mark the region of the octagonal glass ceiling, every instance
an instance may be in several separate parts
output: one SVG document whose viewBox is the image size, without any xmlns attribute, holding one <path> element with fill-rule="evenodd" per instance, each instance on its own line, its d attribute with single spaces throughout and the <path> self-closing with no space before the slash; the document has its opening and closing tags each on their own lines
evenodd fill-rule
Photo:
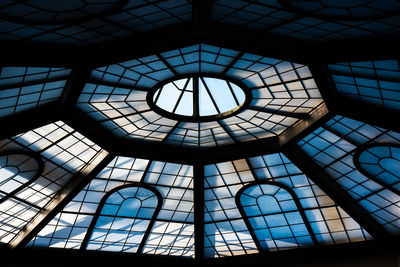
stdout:
<svg viewBox="0 0 400 267">
<path fill-rule="evenodd" d="M 131 140 L 158 143 L 187 147 L 213 147 L 279 136 L 297 123 L 303 120 L 324 104 L 316 84 L 307 66 L 299 64 L 204 44 L 199 44 L 133 60 L 103 67 L 94 70 L 77 103 L 79 108 L 116 136 Z M 230 84 L 239 84 L 246 97 L 247 104 L 229 115 L 211 120 L 202 120 L 201 116 L 193 121 L 181 120 L 181 116 L 172 116 L 170 112 L 166 115 L 153 107 L 153 92 L 172 79 L 179 80 L 180 75 L 204 75 L 199 87 L 199 91 L 209 83 L 218 81 L 206 77 L 215 76 L 228 80 L 227 88 L 223 80 L 224 88 L 228 89 Z M 204 110 L 214 106 L 213 114 L 218 113 L 219 102 L 211 90 L 208 101 L 216 100 L 212 105 L 202 102 L 202 94 L 199 94 L 199 109 Z M 239 96 L 232 85 L 233 92 L 226 90 L 227 94 Z M 175 102 L 176 98 L 172 98 L 170 102 Z"/>
<path fill-rule="evenodd" d="M 121 252 L 142 255 L 159 255 L 192 258 L 213 258 L 270 252 L 376 240 L 396 240 L 400 234 L 400 129 L 395 122 L 400 109 L 399 60 L 394 55 L 356 57 L 328 63 L 312 56 L 301 64 L 275 58 L 274 52 L 254 44 L 251 51 L 240 51 L 201 43 L 193 45 L 175 39 L 166 51 L 154 51 L 145 57 L 143 51 L 134 51 L 134 56 L 120 54 L 90 68 L 86 62 L 72 60 L 58 66 L 28 63 L 21 66 L 2 66 L 0 76 L 0 119 L 3 123 L 0 141 L 0 242 L 2 246 Z M 50 0 L 29 0 L 0 3 L 0 39 L 24 42 L 96 44 L 156 29 L 191 21 L 194 6 L 190 0 L 109 0 L 60 1 L 57 6 Z M 312 42 L 399 33 L 399 4 L 395 1 L 359 1 L 214 0 L 206 18 L 220 27 L 225 23 L 259 30 L 258 34 L 276 34 Z M 354 114 L 333 104 L 347 102 L 361 108 L 365 114 Z M 193 12 L 195 26 L 204 25 L 203 17 Z M 217 35 L 214 44 L 225 43 Z M 333 107 L 329 112 L 324 100 Z"/>
</svg>

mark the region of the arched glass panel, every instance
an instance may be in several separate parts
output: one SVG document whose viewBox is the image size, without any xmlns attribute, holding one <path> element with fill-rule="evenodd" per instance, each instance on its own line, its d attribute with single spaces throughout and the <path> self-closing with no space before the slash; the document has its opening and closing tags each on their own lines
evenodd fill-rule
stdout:
<svg viewBox="0 0 400 267">
<path fill-rule="evenodd" d="M 19 189 L 22 186 L 32 181 L 37 176 L 40 169 L 40 163 L 34 158 L 26 154 L 15 152 L 14 153 L 4 154 L 0 156 L 0 197 L 15 191 Z"/>
<path fill-rule="evenodd" d="M 397 185 L 400 181 L 400 146 L 384 145 L 378 145 L 363 150 L 355 156 L 356 163 L 366 175 L 371 176 L 388 185 Z M 398 186 L 396 186 L 398 190 Z"/>
<path fill-rule="evenodd" d="M 367 144 L 386 145 L 388 142 L 400 144 L 400 139 L 398 133 L 338 115 L 310 134 L 298 143 L 307 154 L 321 167 L 345 190 L 362 206 L 382 225 L 390 232 L 395 235 L 400 234 L 400 196 L 394 186 L 389 187 L 383 181 L 369 175 L 364 172 L 362 167 L 357 166 L 355 159 L 359 148 Z M 365 154 L 363 157 L 363 162 L 372 155 Z"/>
<path fill-rule="evenodd" d="M 108 196 L 101 209 L 87 246 L 87 249 L 92 250 L 138 252 L 137 251 L 149 226 L 151 219 L 156 212 L 158 204 L 158 199 L 155 193 L 148 189 L 141 187 L 131 187 L 122 188 Z"/>
<path fill-rule="evenodd" d="M 270 184 L 258 184 L 245 189 L 240 196 L 240 204 L 262 248 L 266 250 L 280 250 L 303 246 L 309 246 L 313 245 L 313 241 L 297 205 L 291 194 L 286 190 L 278 186 Z"/>
</svg>

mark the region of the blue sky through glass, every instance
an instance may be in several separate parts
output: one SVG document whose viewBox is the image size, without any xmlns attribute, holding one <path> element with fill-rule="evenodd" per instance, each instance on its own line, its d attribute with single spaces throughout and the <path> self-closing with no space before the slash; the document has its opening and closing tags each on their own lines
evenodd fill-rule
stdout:
<svg viewBox="0 0 400 267">
<path fill-rule="evenodd" d="M 174 114 L 186 116 L 192 116 L 196 117 L 217 115 L 234 110 L 241 106 L 245 100 L 245 94 L 241 88 L 235 84 L 221 79 L 207 77 L 186 78 L 171 82 L 166 84 L 156 91 L 153 97 L 153 100 L 157 106 L 164 110 Z M 194 106 L 198 103 L 198 109 Z"/>
</svg>

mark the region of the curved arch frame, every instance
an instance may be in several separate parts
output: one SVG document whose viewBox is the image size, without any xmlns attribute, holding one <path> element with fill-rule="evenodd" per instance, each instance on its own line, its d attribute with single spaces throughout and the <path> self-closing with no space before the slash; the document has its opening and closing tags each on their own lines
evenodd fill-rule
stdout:
<svg viewBox="0 0 400 267">
<path fill-rule="evenodd" d="M 154 188 L 146 184 L 138 182 L 133 182 L 135 183 L 126 184 L 115 188 L 106 193 L 101 200 L 99 204 L 87 231 L 81 245 L 80 250 L 86 250 L 88 244 L 93 231 L 96 224 L 107 199 L 114 193 L 122 189 L 133 187 L 144 188 L 151 191 L 156 195 L 158 202 L 155 210 L 151 218 L 148 226 L 136 253 L 137 254 L 142 254 L 143 248 L 152 229 L 154 224 L 162 205 L 163 201 L 161 194 Z"/>
<path fill-rule="evenodd" d="M 260 243 L 252 227 L 247 215 L 244 210 L 240 202 L 240 198 L 243 192 L 249 188 L 259 185 L 271 185 L 276 186 L 285 190 L 289 193 L 294 201 L 297 208 L 308 231 L 313 242 L 314 246 L 319 246 L 319 243 L 306 216 L 301 204 L 294 191 L 289 187 L 280 183 L 269 181 L 255 181 L 244 186 L 238 191 L 235 197 L 235 201 L 241 215 L 260 253 L 265 253 L 266 251 L 262 248 Z"/>
<path fill-rule="evenodd" d="M 4 20 L 20 24 L 31 25 L 44 25 L 48 26 L 57 25 L 69 24 L 72 25 L 81 23 L 95 19 L 103 17 L 117 13 L 119 11 L 129 3 L 129 0 L 118 0 L 118 3 L 114 6 L 101 12 L 84 16 L 80 18 L 76 19 L 66 19 L 57 21 L 53 21 L 49 22 L 43 21 L 36 22 L 28 19 L 22 18 L 15 18 L 15 17 L 3 14 L 0 14 L 0 18 L 4 19 Z"/>
<path fill-rule="evenodd" d="M 146 101 L 149 106 L 153 111 L 162 116 L 180 122 L 206 122 L 217 121 L 231 117 L 239 113 L 248 107 L 253 99 L 252 90 L 242 82 L 227 76 L 214 73 L 206 72 L 202 72 L 197 74 L 181 75 L 177 75 L 170 78 L 164 80 L 158 83 L 149 90 L 146 96 Z M 162 109 L 155 104 L 153 100 L 153 97 L 157 90 L 163 86 L 171 82 L 181 79 L 185 79 L 186 78 L 215 78 L 227 81 L 232 83 L 236 85 L 241 88 L 245 95 L 245 101 L 241 105 L 236 108 L 232 110 L 215 115 L 207 116 L 199 116 L 197 117 L 180 115 L 171 113 Z"/>
<path fill-rule="evenodd" d="M 0 199 L 0 204 L 12 197 L 20 191 L 28 186 L 34 182 L 40 177 L 44 170 L 44 163 L 40 155 L 40 154 L 31 151 L 17 150 L 9 150 L 1 152 L 0 151 L 0 156 L 6 156 L 10 155 L 15 154 L 25 155 L 34 159 L 38 164 L 38 168 L 34 177 L 22 185 L 10 192 Z"/>
<path fill-rule="evenodd" d="M 381 186 L 392 191 L 397 194 L 400 195 L 400 190 L 399 190 L 395 188 L 391 185 L 385 183 L 369 173 L 363 169 L 359 161 L 359 158 L 361 154 L 362 153 L 370 148 L 384 146 L 390 146 L 400 148 L 400 144 L 390 143 L 375 143 L 371 144 L 368 144 L 357 147 L 353 157 L 353 162 L 357 170 L 365 176 Z"/>
</svg>

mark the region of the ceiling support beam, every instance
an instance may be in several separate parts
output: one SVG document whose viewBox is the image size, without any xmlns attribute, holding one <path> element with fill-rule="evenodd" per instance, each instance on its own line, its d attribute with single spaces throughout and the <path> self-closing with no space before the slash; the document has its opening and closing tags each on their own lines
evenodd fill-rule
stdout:
<svg viewBox="0 0 400 267">
<path fill-rule="evenodd" d="M 330 117 L 330 113 L 325 103 L 322 103 L 310 113 L 306 119 L 299 120 L 296 124 L 291 127 L 279 136 L 279 146 L 283 146 L 294 139 L 298 140 L 313 130 L 317 126 L 326 121 L 327 118 Z"/>
<path fill-rule="evenodd" d="M 312 63 L 308 65 L 308 66 L 312 74 L 312 76 L 324 100 L 330 111 L 335 112 L 337 107 L 339 106 L 339 102 L 337 90 L 327 66 L 328 65 L 316 63 Z"/>
<path fill-rule="evenodd" d="M 10 243 L 11 248 L 24 248 L 40 231 L 46 225 L 77 195 L 101 170 L 105 168 L 108 163 L 115 157 L 104 150 L 100 150 L 80 172 L 73 176 L 63 189 L 61 189 L 55 197 L 45 206 L 43 211 L 38 214 L 28 223 L 23 230 L 18 233 Z"/>
<path fill-rule="evenodd" d="M 30 110 L 23 111 L 6 117 L 0 118 L 0 124 L 3 126 L 0 132 L 0 139 L 8 138 L 18 134 L 23 133 L 28 131 L 48 124 L 56 121 L 61 118 L 61 114 L 58 103 L 55 102 L 42 105 Z"/>
<path fill-rule="evenodd" d="M 193 166 L 194 176 L 194 220 L 195 242 L 195 258 L 198 263 L 202 263 L 204 259 L 204 199 L 204 166 L 198 163 Z"/>
<path fill-rule="evenodd" d="M 222 23 L 211 20 L 212 0 L 193 0 L 193 20 L 189 23 L 183 23 L 144 33 L 133 33 L 128 37 L 101 44 L 88 46 L 59 45 L 55 44 L 27 44 L 4 41 L 0 43 L 0 56 L 3 66 L 36 66 L 73 67 L 94 65 L 102 66 L 150 55 L 202 42 L 223 47 L 303 64 L 308 64 L 316 62 L 323 63 L 331 63 L 368 60 L 393 59 L 398 53 L 398 47 L 400 47 L 400 36 L 389 36 L 377 38 L 359 38 L 352 40 L 341 40 L 322 43 L 312 43 L 266 32 Z"/>
<path fill-rule="evenodd" d="M 309 114 L 304 112 L 292 112 L 281 110 L 264 107 L 253 106 L 249 106 L 248 109 L 261 112 L 269 113 L 277 115 L 289 117 L 302 119 L 306 119 L 307 118 Z"/>
<path fill-rule="evenodd" d="M 391 237 L 382 226 L 354 199 L 337 183 L 317 164 L 299 147 L 295 143 L 289 146 L 286 146 L 283 152 L 291 161 L 312 179 L 314 183 L 320 187 L 325 193 L 340 205 L 343 210 L 356 220 L 363 228 L 377 240 L 383 241 L 391 238 Z"/>
<path fill-rule="evenodd" d="M 60 107 L 64 115 L 68 115 L 69 111 L 73 109 L 78 99 L 88 80 L 90 76 L 91 72 L 93 68 L 88 67 L 86 68 L 76 68 L 72 70 L 71 77 L 64 89 L 62 93 Z"/>
<path fill-rule="evenodd" d="M 212 21 L 212 16 L 213 0 L 193 0 L 192 3 L 192 18 L 193 28 L 194 34 L 198 36 L 196 37 L 198 38 L 206 34 L 209 30 L 211 26 Z"/>
<path fill-rule="evenodd" d="M 390 130 L 400 132 L 400 123 L 399 125 L 400 112 L 398 111 L 387 109 L 377 106 L 357 101 L 357 100 L 348 99 L 344 97 L 339 97 L 340 105 L 338 105 L 337 112 L 340 115 L 364 122 L 376 126 L 384 128 Z"/>
</svg>

